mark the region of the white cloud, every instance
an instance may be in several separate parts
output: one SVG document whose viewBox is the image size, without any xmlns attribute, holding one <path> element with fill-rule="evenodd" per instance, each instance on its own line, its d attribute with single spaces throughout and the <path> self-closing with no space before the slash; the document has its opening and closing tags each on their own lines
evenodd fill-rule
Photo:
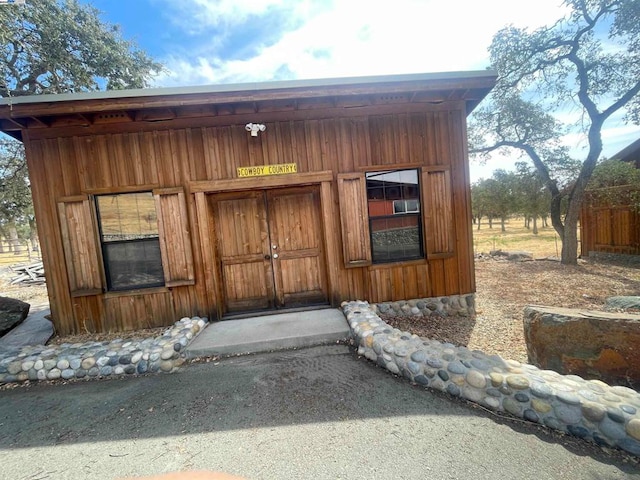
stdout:
<svg viewBox="0 0 640 480">
<path fill-rule="evenodd" d="M 189 24 L 195 6 L 198 11 L 198 25 L 237 25 L 241 22 L 261 22 L 270 14 L 270 8 L 284 8 L 291 12 L 292 21 L 284 25 L 279 39 L 269 44 L 260 45 L 253 56 L 246 58 L 224 58 L 212 51 L 165 60 L 172 73 L 158 80 L 160 84 L 193 84 L 271 80 L 286 72 L 289 78 L 311 78 L 482 69 L 488 65 L 487 48 L 494 33 L 507 24 L 535 27 L 555 21 L 564 12 L 558 0 L 542 0 L 526 3 L 509 0 L 490 0 L 482 2 L 466 0 L 397 0 L 393 1 L 367 0 L 336 1 L 335 3 L 285 0 L 268 0 L 262 3 L 227 0 L 187 0 L 179 4 L 185 6 L 179 21 Z"/>
</svg>

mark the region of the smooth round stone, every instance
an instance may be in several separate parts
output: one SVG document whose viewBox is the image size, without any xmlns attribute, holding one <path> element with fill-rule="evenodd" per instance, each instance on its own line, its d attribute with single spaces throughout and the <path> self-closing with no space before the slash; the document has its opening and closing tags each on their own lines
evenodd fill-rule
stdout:
<svg viewBox="0 0 640 480">
<path fill-rule="evenodd" d="M 495 387 L 499 387 L 503 384 L 504 380 L 504 376 L 500 373 L 490 372 L 489 374 L 491 381 L 492 385 Z"/>
<path fill-rule="evenodd" d="M 625 438 L 618 441 L 617 445 L 624 450 L 636 456 L 640 456 L 640 442 L 629 438 Z"/>
<path fill-rule="evenodd" d="M 585 418 L 590 421 L 596 423 L 600 422 L 604 417 L 606 413 L 605 407 L 598 403 L 587 401 L 582 403 L 582 413 Z"/>
<path fill-rule="evenodd" d="M 442 368 L 443 364 L 443 363 L 440 359 L 432 357 L 431 357 L 427 359 L 427 365 L 428 365 L 433 368 L 440 369 L 438 368 Z"/>
<path fill-rule="evenodd" d="M 400 371 L 398 367 L 395 363 L 391 362 L 388 362 L 386 366 L 386 367 L 391 373 L 398 374 L 400 373 Z"/>
<path fill-rule="evenodd" d="M 446 389 L 449 394 L 456 397 L 460 395 L 460 388 L 456 385 L 452 383 L 450 383 L 447 387 Z"/>
<path fill-rule="evenodd" d="M 47 379 L 47 371 L 43 369 L 41 369 L 37 371 L 37 379 L 41 381 L 43 381 Z"/>
<path fill-rule="evenodd" d="M 448 373 L 444 370 L 438 370 L 438 372 L 437 373 L 440 378 L 441 379 L 446 382 L 447 381 L 448 381 L 450 377 Z"/>
<path fill-rule="evenodd" d="M 637 409 L 634 407 L 629 405 L 623 404 L 619 406 L 621 410 L 630 415 L 634 415 L 637 413 Z"/>
<path fill-rule="evenodd" d="M 409 350 L 406 346 L 400 345 L 401 346 L 396 346 L 394 353 L 397 357 L 405 357 L 409 354 Z M 182 341 L 181 339 L 181 344 L 183 347 L 186 346 L 186 341 L 184 342 L 184 346 Z"/>
<path fill-rule="evenodd" d="M 547 398 L 552 395 L 553 391 L 546 383 L 536 382 L 538 381 L 533 381 L 530 386 L 531 393 L 535 396 L 539 398 Z"/>
<path fill-rule="evenodd" d="M 100 375 L 103 376 L 107 376 L 111 375 L 113 370 L 112 366 L 108 365 L 106 365 L 100 368 Z"/>
<path fill-rule="evenodd" d="M 57 364 L 56 365 L 57 368 L 62 371 L 63 370 L 68 369 L 70 365 L 68 360 L 63 358 L 63 359 L 58 360 Z"/>
<path fill-rule="evenodd" d="M 28 380 L 33 381 L 34 381 L 38 380 L 37 371 L 33 368 L 27 372 Z"/>
<path fill-rule="evenodd" d="M 475 388 L 482 389 L 486 388 L 487 381 L 484 374 L 477 370 L 469 370 L 466 376 L 466 380 L 469 385 Z"/>
<path fill-rule="evenodd" d="M 468 387 L 464 387 L 461 392 L 461 396 L 468 400 L 473 401 L 471 402 L 481 403 L 483 397 L 485 392 L 479 389 Z"/>
<path fill-rule="evenodd" d="M 500 405 L 500 401 L 497 397 L 485 397 L 483 400 L 484 404 L 494 409 L 498 409 Z"/>
<path fill-rule="evenodd" d="M 73 378 L 75 375 L 75 371 L 71 369 L 66 369 L 61 372 L 61 377 L 66 380 Z"/>
<path fill-rule="evenodd" d="M 57 361 L 58 360 L 52 359 L 48 359 L 44 360 L 44 365 L 43 365 L 45 370 L 50 370 L 56 367 Z"/>
<path fill-rule="evenodd" d="M 119 362 L 119 357 L 117 356 L 109 356 L 108 359 L 109 359 L 107 365 L 113 367 L 115 367 Z"/>
<path fill-rule="evenodd" d="M 579 405 L 581 401 L 579 397 L 575 394 L 571 392 L 558 392 L 557 394 L 557 398 L 564 403 L 568 404 L 569 405 Z"/>
<path fill-rule="evenodd" d="M 158 352 L 151 352 L 149 356 L 149 361 L 152 362 L 157 362 L 159 359 L 160 361 L 160 353 Z"/>
<path fill-rule="evenodd" d="M 462 374 L 466 373 L 467 369 L 458 361 L 452 361 L 447 365 L 447 369 L 450 373 L 455 374 Z"/>
<path fill-rule="evenodd" d="M 486 371 L 490 369 L 490 364 L 486 361 L 475 358 L 470 361 L 472 367 L 482 371 Z"/>
<path fill-rule="evenodd" d="M 393 353 L 394 351 L 394 344 L 390 342 L 383 346 L 383 352 L 388 353 Z"/>
<path fill-rule="evenodd" d="M 637 396 L 638 394 L 637 392 L 627 387 L 621 386 L 615 386 L 611 387 L 611 389 L 615 394 L 624 397 Z"/>
<path fill-rule="evenodd" d="M 575 424 L 579 423 L 582 417 L 581 409 L 579 407 L 563 404 L 557 404 L 554 408 L 554 412 L 559 419 L 566 424 Z"/>
<path fill-rule="evenodd" d="M 600 431 L 609 438 L 613 440 L 618 440 L 626 437 L 626 432 L 624 426 L 620 423 L 614 421 L 607 417 L 606 417 L 600 422 L 599 427 Z"/>
<path fill-rule="evenodd" d="M 544 419 L 544 424 L 550 428 L 557 430 L 564 431 L 566 430 L 566 425 L 556 418 L 552 416 L 549 416 Z"/>
<path fill-rule="evenodd" d="M 87 372 L 90 377 L 95 377 L 99 375 L 100 373 L 100 368 L 96 366 L 89 368 L 88 372 Z"/>
<path fill-rule="evenodd" d="M 640 440 L 640 419 L 635 418 L 630 420 L 626 426 L 626 431 L 629 435 L 630 436 L 636 440 Z"/>
<path fill-rule="evenodd" d="M 98 358 L 96 363 L 98 367 L 103 367 L 108 365 L 111 357 L 110 357 L 103 356 Z"/>
<path fill-rule="evenodd" d="M 422 350 L 418 350 L 414 352 L 413 352 L 410 357 L 412 361 L 419 363 L 423 363 L 427 360 L 427 356 L 425 352 Z"/>
<path fill-rule="evenodd" d="M 136 366 L 132 364 L 127 364 L 129 365 L 124 366 L 124 373 L 127 374 L 132 374 L 136 373 Z"/>
<path fill-rule="evenodd" d="M 517 416 L 521 416 L 521 406 L 515 399 L 510 397 L 504 398 L 502 403 L 504 410 L 513 415 Z"/>
<path fill-rule="evenodd" d="M 486 393 L 491 396 L 494 397 L 498 398 L 502 397 L 502 394 L 498 389 L 494 388 L 488 388 L 487 390 L 486 388 Z"/>
<path fill-rule="evenodd" d="M 608 402 L 615 403 L 620 403 L 622 400 L 622 398 L 616 395 L 614 395 L 611 393 L 608 392 L 604 394 L 603 399 Z"/>
<path fill-rule="evenodd" d="M 74 358 L 69 361 L 69 365 L 71 369 L 76 370 L 80 368 L 82 363 L 81 359 L 77 358 Z"/>
<path fill-rule="evenodd" d="M 139 350 L 132 352 L 131 359 L 131 363 L 136 364 L 142 359 L 143 355 L 143 351 Z"/>
<path fill-rule="evenodd" d="M 453 362 L 456 358 L 456 356 L 452 353 L 444 353 L 442 356 L 442 360 L 446 361 L 447 362 Z"/>
<path fill-rule="evenodd" d="M 131 363 L 131 359 L 132 359 L 131 355 L 127 354 L 120 356 L 118 363 L 122 365 L 127 365 Z"/>
<path fill-rule="evenodd" d="M 514 396 L 515 399 L 519 402 L 524 403 L 529 401 L 530 397 L 526 394 L 522 392 L 517 392 Z"/>
<path fill-rule="evenodd" d="M 540 419 L 537 413 L 532 409 L 526 409 L 523 413 L 523 417 L 527 420 L 531 422 L 534 422 L 539 423 Z"/>
<path fill-rule="evenodd" d="M 136 370 L 138 374 L 143 374 L 147 372 L 148 368 L 148 362 L 145 360 L 141 360 L 137 365 Z"/>
<path fill-rule="evenodd" d="M 425 375 L 429 378 L 433 378 L 436 376 L 437 372 L 437 370 L 435 369 L 426 367 L 424 370 L 423 369 Z"/>
<path fill-rule="evenodd" d="M 167 348 L 162 350 L 160 357 L 163 360 L 167 360 L 172 359 L 175 353 L 173 349 L 174 348 Z M 381 351 L 380 353 L 376 352 L 376 353 L 381 354 Z M 375 352 L 375 347 L 374 350 Z"/>
<path fill-rule="evenodd" d="M 61 370 L 57 368 L 52 368 L 47 374 L 47 379 L 52 380 L 60 378 L 61 374 Z"/>
<path fill-rule="evenodd" d="M 29 360 L 22 362 L 21 367 L 21 368 L 23 371 L 27 371 L 34 367 L 35 363 L 34 361 L 30 361 Z"/>
<path fill-rule="evenodd" d="M 542 414 L 545 414 L 551 411 L 552 408 L 550 404 L 542 400 L 535 398 L 531 400 L 531 405 L 535 411 L 536 411 Z"/>
<path fill-rule="evenodd" d="M 7 370 L 10 375 L 15 375 L 22 371 L 22 363 L 18 361 L 10 362 L 7 366 Z"/>
<path fill-rule="evenodd" d="M 445 388 L 445 384 L 437 375 L 431 382 L 431 388 L 436 389 L 434 390 L 444 391 L 446 387 Z"/>
<path fill-rule="evenodd" d="M 621 409 L 613 407 L 607 407 L 607 416 L 612 420 L 615 422 L 620 423 L 624 423 L 625 421 L 624 413 Z"/>
<path fill-rule="evenodd" d="M 594 402 L 598 401 L 599 397 L 596 393 L 590 390 L 584 389 L 577 391 L 578 395 L 587 400 Z"/>
<path fill-rule="evenodd" d="M 592 380 L 587 382 L 587 388 L 588 388 L 596 393 L 600 393 L 601 394 L 605 393 L 605 390 L 606 384 L 603 384 L 603 383 L 596 380 Z"/>
<path fill-rule="evenodd" d="M 81 364 L 81 368 L 88 370 L 94 366 L 96 362 L 94 358 L 93 357 L 89 357 L 82 360 Z"/>
<path fill-rule="evenodd" d="M 589 436 L 590 434 L 589 430 L 581 426 L 577 425 L 569 425 L 568 424 L 567 429 L 570 434 L 579 438 L 585 438 Z"/>
<path fill-rule="evenodd" d="M 165 372 L 170 372 L 173 370 L 173 366 L 174 366 L 172 361 L 165 360 L 161 362 L 160 363 L 160 369 Z"/>
<path fill-rule="evenodd" d="M 87 376 L 87 370 L 81 368 L 77 370 L 76 369 L 75 374 L 76 378 L 80 378 L 79 379 L 83 378 Z"/>
<path fill-rule="evenodd" d="M 525 377 L 521 375 L 509 375 L 506 377 L 506 381 L 509 386 L 510 387 L 516 390 L 521 390 L 529 388 L 530 384 L 529 380 Z"/>
<path fill-rule="evenodd" d="M 28 372 L 22 371 L 16 375 L 16 380 L 20 382 L 21 382 L 25 381 L 29 379 L 29 375 Z"/>
<path fill-rule="evenodd" d="M 421 366 L 417 363 L 413 361 L 408 361 L 406 365 L 408 370 L 412 375 L 416 375 L 420 373 L 421 373 Z"/>
<path fill-rule="evenodd" d="M 116 375 L 120 375 L 124 374 L 124 366 L 122 365 L 116 365 L 113 369 L 113 373 Z"/>
</svg>

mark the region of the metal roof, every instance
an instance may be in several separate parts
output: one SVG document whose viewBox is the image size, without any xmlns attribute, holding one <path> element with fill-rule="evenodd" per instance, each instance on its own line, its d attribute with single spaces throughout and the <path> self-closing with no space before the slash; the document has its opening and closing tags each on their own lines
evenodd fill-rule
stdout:
<svg viewBox="0 0 640 480">
<path fill-rule="evenodd" d="M 373 86 L 378 85 L 421 82 L 434 83 L 465 80 L 495 79 L 496 73 L 489 70 L 469 71 L 425 73 L 390 75 L 297 80 L 229 84 L 176 87 L 99 91 L 57 94 L 46 94 L 10 97 L 0 98 L 0 106 L 14 106 L 28 104 L 86 101 L 93 100 L 127 99 L 163 96 L 176 96 L 206 94 L 210 95 L 247 92 L 267 92 L 315 89 L 320 89 L 328 87 L 336 87 Z"/>
</svg>

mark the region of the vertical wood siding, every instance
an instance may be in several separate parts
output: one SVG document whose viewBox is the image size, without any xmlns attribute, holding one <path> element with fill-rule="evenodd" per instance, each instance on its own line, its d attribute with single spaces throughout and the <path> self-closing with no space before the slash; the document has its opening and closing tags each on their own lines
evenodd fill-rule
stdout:
<svg viewBox="0 0 640 480">
<path fill-rule="evenodd" d="M 322 234 L 329 300 L 334 304 L 345 299 L 363 298 L 374 302 L 472 292 L 475 287 L 469 217 L 468 175 L 464 104 L 452 102 L 450 111 L 444 106 L 425 107 L 425 112 L 267 122 L 267 132 L 252 138 L 244 129 L 244 120 L 232 126 L 200 127 L 196 118 L 191 127 L 172 130 L 159 122 L 156 130 L 120 133 L 112 125 L 107 132 L 51 139 L 25 136 L 37 218 L 43 241 L 43 252 L 56 328 L 62 333 L 136 328 L 173 322 L 176 315 L 200 314 L 216 317 L 222 313 L 220 304 L 224 289 L 220 273 L 214 209 L 207 192 L 190 193 L 190 182 L 236 179 L 236 167 L 296 162 L 299 173 L 332 171 L 335 181 L 321 185 Z M 160 220 L 167 236 L 177 240 L 165 244 L 164 263 L 169 266 L 166 289 L 125 295 L 102 293 L 77 297 L 73 292 L 103 288 L 100 269 L 86 263 L 64 263 L 64 259 L 81 247 L 73 244 L 69 231 L 76 229 L 63 221 L 84 220 L 89 199 L 65 204 L 64 197 L 123 191 L 178 188 L 185 194 L 175 192 L 157 197 Z M 432 222 L 424 227 L 435 249 L 427 252 L 428 261 L 371 266 L 367 218 L 364 186 L 363 171 L 397 168 L 424 168 L 428 181 L 423 180 Z M 81 242 L 99 249 L 91 230 Z M 340 196 L 359 196 L 361 204 L 338 201 Z M 352 239 L 344 237 L 350 227 L 354 229 Z"/>
</svg>

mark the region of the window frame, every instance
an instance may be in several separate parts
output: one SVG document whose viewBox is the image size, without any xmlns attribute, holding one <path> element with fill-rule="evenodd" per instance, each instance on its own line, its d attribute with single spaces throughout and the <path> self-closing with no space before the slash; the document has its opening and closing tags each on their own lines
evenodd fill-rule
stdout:
<svg viewBox="0 0 640 480">
<path fill-rule="evenodd" d="M 104 236 L 102 219 L 102 215 L 99 204 L 99 198 L 110 196 L 121 196 L 148 193 L 153 201 L 154 197 L 152 190 L 117 192 L 94 195 L 94 204 L 96 213 L 98 237 L 102 259 L 106 283 L 106 292 L 123 292 L 147 289 L 151 289 L 166 286 L 164 261 L 162 257 L 162 248 L 160 236 L 160 231 L 156 211 L 156 234 L 152 237 L 134 239 L 105 241 Z M 113 287 L 112 270 L 109 259 L 108 248 L 109 245 L 119 245 L 141 243 L 156 243 L 158 250 L 158 265 L 162 274 L 162 280 L 155 282 L 117 287 Z M 156 210 L 154 200 L 154 212 Z"/>
<path fill-rule="evenodd" d="M 368 222 L 369 238 L 372 265 L 378 265 L 409 262 L 426 259 L 424 223 L 423 217 L 424 213 L 421 208 L 423 204 L 422 199 L 422 172 L 421 168 L 402 168 L 398 169 L 368 170 L 364 172 L 365 188 L 365 200 L 367 203 L 367 208 L 366 212 Z M 373 223 L 378 220 L 397 220 L 400 218 L 417 218 L 417 226 L 419 255 L 405 256 L 400 258 L 384 259 L 376 259 L 374 243 L 374 234 Z M 415 172 L 417 184 L 417 195 L 415 199 L 386 199 L 386 189 L 382 186 L 383 197 L 382 201 L 392 201 L 392 214 L 376 215 L 372 216 L 369 209 L 369 174 L 378 173 L 389 173 L 402 172 L 404 171 L 411 171 Z M 414 211 L 396 212 L 396 202 L 402 202 L 407 208 L 407 201 L 416 200 L 418 209 Z"/>
</svg>

